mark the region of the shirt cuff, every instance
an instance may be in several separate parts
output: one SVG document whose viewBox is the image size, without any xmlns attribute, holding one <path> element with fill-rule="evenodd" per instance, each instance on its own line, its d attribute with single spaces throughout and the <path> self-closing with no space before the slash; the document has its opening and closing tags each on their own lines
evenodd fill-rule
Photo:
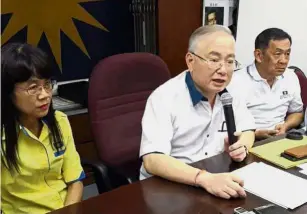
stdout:
<svg viewBox="0 0 307 214">
<path fill-rule="evenodd" d="M 72 181 L 67 182 L 66 184 L 69 184 L 67 185 L 74 183 L 78 181 L 80 181 L 84 179 L 86 177 L 84 171 L 82 171 L 79 177 L 79 178 L 76 179 Z"/>
<path fill-rule="evenodd" d="M 141 158 L 143 156 L 150 153 L 161 153 L 169 155 L 171 150 L 170 143 L 166 143 L 164 144 L 162 143 L 154 145 L 155 144 L 150 143 L 146 144 L 147 143 L 143 143 L 143 145 L 141 145 L 139 157 Z"/>
</svg>

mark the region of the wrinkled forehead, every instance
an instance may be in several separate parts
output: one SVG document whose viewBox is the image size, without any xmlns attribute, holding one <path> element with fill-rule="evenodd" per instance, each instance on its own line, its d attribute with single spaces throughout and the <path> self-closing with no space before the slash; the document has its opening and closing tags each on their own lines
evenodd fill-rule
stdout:
<svg viewBox="0 0 307 214">
<path fill-rule="evenodd" d="M 235 41 L 233 37 L 225 32 L 217 32 L 208 35 L 202 36 L 199 40 L 197 47 L 198 53 L 202 54 L 203 55 L 207 55 L 211 53 L 218 53 L 222 56 L 224 57 L 229 56 L 235 56 Z"/>
<path fill-rule="evenodd" d="M 274 50 L 289 51 L 291 48 L 291 43 L 289 39 L 284 39 L 282 40 L 270 40 L 268 47 L 269 49 Z"/>
</svg>

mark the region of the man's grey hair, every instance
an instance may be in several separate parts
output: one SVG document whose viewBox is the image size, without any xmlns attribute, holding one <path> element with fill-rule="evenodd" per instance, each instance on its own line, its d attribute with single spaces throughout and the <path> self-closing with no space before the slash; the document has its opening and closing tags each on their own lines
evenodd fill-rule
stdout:
<svg viewBox="0 0 307 214">
<path fill-rule="evenodd" d="M 229 28 L 221 25 L 205 25 L 207 26 L 202 26 L 195 30 L 192 34 L 189 39 L 189 44 L 188 51 L 190 52 L 194 52 L 198 43 L 200 38 L 206 35 L 208 35 L 217 32 L 224 32 L 232 36 L 232 34 Z"/>
</svg>

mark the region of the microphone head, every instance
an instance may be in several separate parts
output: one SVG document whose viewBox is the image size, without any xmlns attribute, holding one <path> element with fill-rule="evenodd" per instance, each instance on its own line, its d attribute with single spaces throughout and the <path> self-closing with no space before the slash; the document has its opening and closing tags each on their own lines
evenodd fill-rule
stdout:
<svg viewBox="0 0 307 214">
<path fill-rule="evenodd" d="M 220 96 L 221 98 L 220 97 L 223 106 L 227 105 L 231 105 L 233 100 L 232 95 L 231 97 L 230 93 L 226 92 L 224 93 Z"/>
</svg>

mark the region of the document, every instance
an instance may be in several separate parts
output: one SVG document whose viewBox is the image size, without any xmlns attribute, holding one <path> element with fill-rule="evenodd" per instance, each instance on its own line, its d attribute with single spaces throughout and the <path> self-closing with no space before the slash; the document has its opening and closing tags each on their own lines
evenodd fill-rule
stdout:
<svg viewBox="0 0 307 214">
<path fill-rule="evenodd" d="M 305 170 L 298 171 L 301 173 L 307 175 L 307 169 L 303 169 Z"/>
<path fill-rule="evenodd" d="M 63 111 L 74 110 L 82 108 L 82 105 L 66 99 L 58 96 L 53 96 L 52 98 L 53 104 L 53 108 L 56 110 Z"/>
<path fill-rule="evenodd" d="M 262 198 L 285 208 L 293 209 L 297 207 L 302 205 L 307 202 L 307 180 L 294 175 L 263 163 L 261 162 L 255 162 L 232 172 L 244 180 L 244 187 L 246 191 L 258 196 Z"/>
<path fill-rule="evenodd" d="M 281 156 L 280 154 L 286 150 L 295 147 L 305 145 L 307 145 L 307 136 L 303 136 L 305 137 L 301 140 L 291 140 L 286 138 L 259 146 L 254 147 L 249 151 L 253 154 L 259 157 L 277 165 L 285 169 L 291 168 L 307 162 L 307 158 L 299 161 L 291 161 Z"/>
<path fill-rule="evenodd" d="M 304 170 L 307 170 L 307 163 L 306 163 L 296 166 Z"/>
</svg>

